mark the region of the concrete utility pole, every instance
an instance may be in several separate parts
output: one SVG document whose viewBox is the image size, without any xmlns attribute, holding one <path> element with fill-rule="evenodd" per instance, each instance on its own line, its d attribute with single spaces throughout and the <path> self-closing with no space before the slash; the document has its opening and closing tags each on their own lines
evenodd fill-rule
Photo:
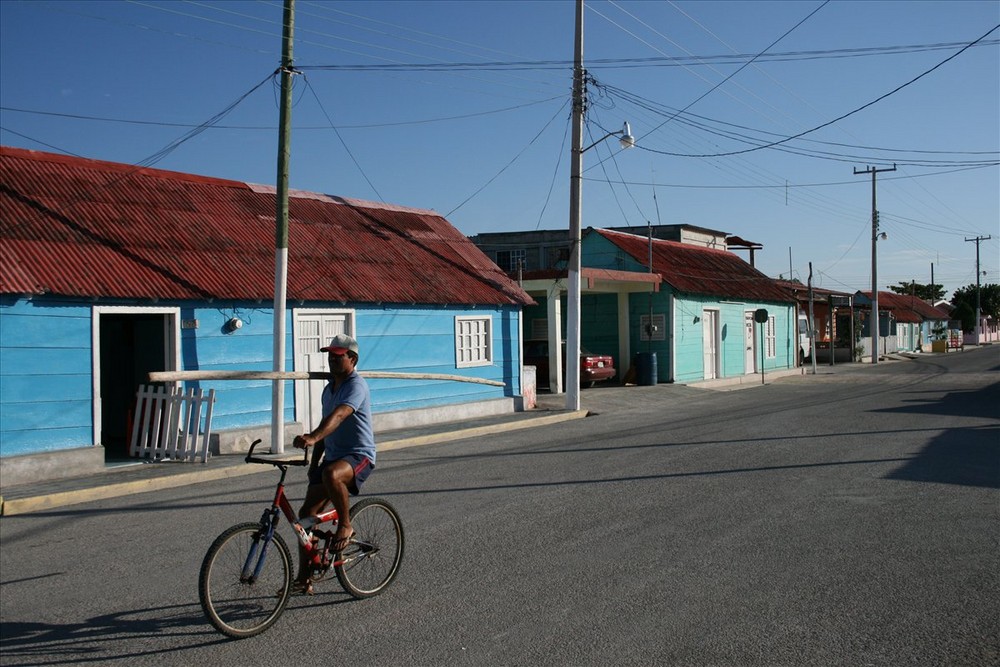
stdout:
<svg viewBox="0 0 1000 667">
<path fill-rule="evenodd" d="M 872 177 L 872 203 L 871 207 L 872 237 L 871 257 L 872 307 L 870 319 L 872 347 L 872 364 L 877 364 L 879 355 L 878 347 L 879 331 L 878 298 L 877 267 L 877 241 L 879 237 L 878 226 L 878 213 L 876 205 L 876 174 L 880 172 L 896 171 L 895 163 L 892 168 L 878 169 L 870 166 L 865 171 L 854 170 L 854 175 L 871 173 Z M 887 238 L 883 232 L 882 239 Z"/>
<path fill-rule="evenodd" d="M 816 375 L 816 346 L 814 320 L 814 299 L 812 283 L 813 275 L 812 262 L 809 262 L 808 291 L 809 306 L 808 321 L 807 325 L 809 329 L 808 333 L 810 342 L 810 354 L 812 370 L 812 374 Z M 830 346 L 831 357 L 834 352 L 833 342 L 831 337 Z M 830 317 L 832 317 L 832 306 L 828 308 Z"/>
<path fill-rule="evenodd" d="M 581 308 L 581 236 L 583 137 L 585 106 L 585 81 L 586 73 L 583 67 L 583 29 L 584 11 L 583 0 L 576 0 L 575 44 L 572 109 L 572 135 L 570 201 L 570 255 L 568 273 L 566 374 L 566 410 L 580 410 L 580 398 Z M 561 354 L 557 347 L 555 355 Z"/>
<path fill-rule="evenodd" d="M 285 361 L 285 330 L 288 248 L 288 222 L 289 216 L 288 201 L 292 95 L 294 16 L 294 0 L 285 0 L 283 14 L 282 58 L 281 67 L 281 98 L 280 102 L 276 189 L 276 227 L 275 274 L 273 334 L 273 371 L 283 373 Z M 271 453 L 284 453 L 284 380 L 274 380 L 272 384 L 272 406 Z"/>
<path fill-rule="evenodd" d="M 980 265 L 980 242 L 986 240 L 990 240 L 992 236 L 978 237 L 972 239 L 965 238 L 966 242 L 976 242 L 976 346 L 981 345 L 981 309 L 980 278 L 981 274 Z"/>
</svg>

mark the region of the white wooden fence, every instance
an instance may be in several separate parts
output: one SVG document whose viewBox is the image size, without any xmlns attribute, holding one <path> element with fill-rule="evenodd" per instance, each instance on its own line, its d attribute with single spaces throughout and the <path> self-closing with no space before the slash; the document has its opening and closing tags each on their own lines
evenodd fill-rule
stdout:
<svg viewBox="0 0 1000 667">
<path fill-rule="evenodd" d="M 215 389 L 209 390 L 207 395 L 201 390 L 190 389 L 186 393 L 178 387 L 160 387 L 143 385 L 138 389 L 131 438 L 130 456 L 144 457 L 156 460 L 208 461 L 212 411 L 215 400 Z M 204 421 L 202 415 L 204 409 Z"/>
</svg>

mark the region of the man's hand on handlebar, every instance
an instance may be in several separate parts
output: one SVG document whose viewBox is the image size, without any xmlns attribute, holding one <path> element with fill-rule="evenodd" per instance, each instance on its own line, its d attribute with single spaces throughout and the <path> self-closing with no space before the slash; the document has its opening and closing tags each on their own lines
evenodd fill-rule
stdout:
<svg viewBox="0 0 1000 667">
<path fill-rule="evenodd" d="M 306 433 L 295 437 L 293 441 L 293 447 L 305 450 L 314 445 L 320 440 L 309 433 Z"/>
</svg>

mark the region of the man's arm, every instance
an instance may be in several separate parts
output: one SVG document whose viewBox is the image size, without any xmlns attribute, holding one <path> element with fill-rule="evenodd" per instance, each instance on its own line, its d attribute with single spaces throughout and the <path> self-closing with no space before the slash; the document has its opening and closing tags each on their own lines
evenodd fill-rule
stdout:
<svg viewBox="0 0 1000 667">
<path fill-rule="evenodd" d="M 293 442 L 293 446 L 297 448 L 304 449 L 314 445 L 320 442 L 338 428 L 342 422 L 353 414 L 354 410 L 350 405 L 342 404 L 335 408 L 332 412 L 325 416 L 319 425 L 313 431 L 296 437 Z M 313 459 L 313 465 L 317 464 L 316 453 L 320 449 L 314 450 Z"/>
</svg>

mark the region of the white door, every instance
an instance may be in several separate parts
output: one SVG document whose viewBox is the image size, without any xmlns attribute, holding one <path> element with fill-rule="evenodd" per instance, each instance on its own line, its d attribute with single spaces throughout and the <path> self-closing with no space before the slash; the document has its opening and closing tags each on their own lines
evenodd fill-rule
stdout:
<svg viewBox="0 0 1000 667">
<path fill-rule="evenodd" d="M 755 373 L 755 365 L 757 356 L 755 352 L 755 342 L 754 311 L 745 311 L 745 321 L 744 325 L 745 337 L 745 374 L 751 374 Z"/>
<path fill-rule="evenodd" d="M 296 371 L 317 372 L 328 372 L 326 354 L 320 350 L 337 333 L 346 333 L 353 336 L 353 313 L 345 312 L 296 311 L 294 315 L 295 349 L 294 362 Z M 323 380 L 300 380 L 295 382 L 295 420 L 303 425 L 308 432 L 322 421 L 322 392 L 327 382 Z"/>
<path fill-rule="evenodd" d="M 713 310 L 704 310 L 702 319 L 703 327 L 704 369 L 704 376 L 705 380 L 718 378 L 718 342 L 719 338 L 718 327 L 718 312 Z"/>
</svg>

